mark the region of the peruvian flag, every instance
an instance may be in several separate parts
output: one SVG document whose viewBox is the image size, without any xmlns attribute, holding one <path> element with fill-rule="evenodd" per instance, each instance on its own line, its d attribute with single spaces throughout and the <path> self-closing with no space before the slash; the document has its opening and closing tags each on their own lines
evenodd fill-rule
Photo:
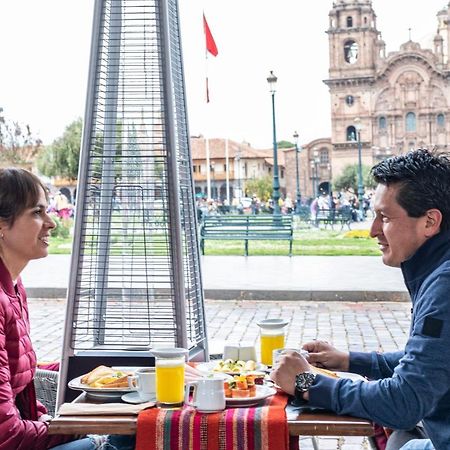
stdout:
<svg viewBox="0 0 450 450">
<path fill-rule="evenodd" d="M 215 41 L 211 32 L 204 14 L 203 15 L 203 20 L 204 30 L 206 41 L 206 50 L 211 54 L 214 56 L 218 56 L 218 50 Z"/>
</svg>

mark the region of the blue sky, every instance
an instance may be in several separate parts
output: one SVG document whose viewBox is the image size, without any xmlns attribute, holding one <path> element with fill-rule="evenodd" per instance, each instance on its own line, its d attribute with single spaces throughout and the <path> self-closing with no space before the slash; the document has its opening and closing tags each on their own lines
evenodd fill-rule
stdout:
<svg viewBox="0 0 450 450">
<path fill-rule="evenodd" d="M 326 32 L 332 0 L 184 0 L 179 0 L 187 92 L 188 112 L 191 134 L 202 134 L 209 137 L 227 137 L 239 141 L 245 140 L 258 148 L 270 147 L 272 140 L 270 96 L 266 79 L 271 69 L 279 77 L 276 98 L 278 140 L 289 140 L 296 129 L 302 142 L 329 135 L 330 130 L 328 89 L 322 82 L 328 75 L 328 42 Z M 7 117 L 29 125 L 48 144 L 61 135 L 68 124 L 79 116 L 83 116 L 90 42 L 93 0 L 0 0 L 0 40 L 1 44 L 0 103 Z M 398 50 L 400 44 L 408 40 L 408 27 L 412 28 L 412 39 L 421 43 L 431 39 L 436 29 L 436 13 L 448 3 L 441 0 L 372 0 L 377 17 L 377 26 L 386 42 L 388 51 Z M 205 56 L 202 17 L 204 10 L 219 50 L 219 56 L 208 60 L 211 103 L 205 105 Z"/>
</svg>

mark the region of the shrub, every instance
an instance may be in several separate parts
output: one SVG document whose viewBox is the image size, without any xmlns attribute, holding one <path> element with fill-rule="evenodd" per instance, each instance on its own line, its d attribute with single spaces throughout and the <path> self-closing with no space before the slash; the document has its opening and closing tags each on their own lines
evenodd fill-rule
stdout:
<svg viewBox="0 0 450 450">
<path fill-rule="evenodd" d="M 364 230 L 355 230 L 347 231 L 344 235 L 345 238 L 360 239 L 371 239 L 370 237 L 369 230 Z"/>
</svg>

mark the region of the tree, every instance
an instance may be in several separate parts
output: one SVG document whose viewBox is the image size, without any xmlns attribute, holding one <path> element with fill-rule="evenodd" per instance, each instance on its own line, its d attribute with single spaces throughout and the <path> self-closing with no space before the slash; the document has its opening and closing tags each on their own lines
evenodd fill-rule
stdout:
<svg viewBox="0 0 450 450">
<path fill-rule="evenodd" d="M 20 165 L 31 163 L 40 150 L 42 142 L 38 137 L 34 136 L 29 125 L 23 125 L 16 121 L 6 119 L 3 114 L 3 108 L 0 107 L 0 162 L 9 164 Z"/>
<path fill-rule="evenodd" d="M 333 188 L 338 191 L 347 191 L 357 196 L 358 188 L 358 164 L 353 165 L 347 165 L 344 169 L 341 175 L 340 175 L 333 180 Z M 376 184 L 372 177 L 370 173 L 371 167 L 362 165 L 363 184 L 365 188 L 374 188 Z"/>
<path fill-rule="evenodd" d="M 39 171 L 48 177 L 57 176 L 61 176 L 73 180 L 77 179 L 81 144 L 82 124 L 82 119 L 79 118 L 67 126 L 61 138 L 57 139 L 40 154 L 37 163 Z"/>
<path fill-rule="evenodd" d="M 283 140 L 278 142 L 277 143 L 277 148 L 281 149 L 292 148 L 296 145 L 288 141 Z"/>
<path fill-rule="evenodd" d="M 272 178 L 269 174 L 261 178 L 255 178 L 251 179 L 246 182 L 246 191 L 251 195 L 255 194 L 262 201 L 266 201 L 270 199 L 272 195 Z"/>
</svg>

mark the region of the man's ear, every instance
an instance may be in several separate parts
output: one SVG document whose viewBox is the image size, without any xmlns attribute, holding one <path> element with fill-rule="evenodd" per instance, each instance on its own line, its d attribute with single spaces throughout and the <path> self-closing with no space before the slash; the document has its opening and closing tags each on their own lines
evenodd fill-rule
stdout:
<svg viewBox="0 0 450 450">
<path fill-rule="evenodd" d="M 425 216 L 426 220 L 425 225 L 425 234 L 427 238 L 431 237 L 439 233 L 442 221 L 442 212 L 438 209 L 431 209 L 426 212 Z"/>
</svg>

